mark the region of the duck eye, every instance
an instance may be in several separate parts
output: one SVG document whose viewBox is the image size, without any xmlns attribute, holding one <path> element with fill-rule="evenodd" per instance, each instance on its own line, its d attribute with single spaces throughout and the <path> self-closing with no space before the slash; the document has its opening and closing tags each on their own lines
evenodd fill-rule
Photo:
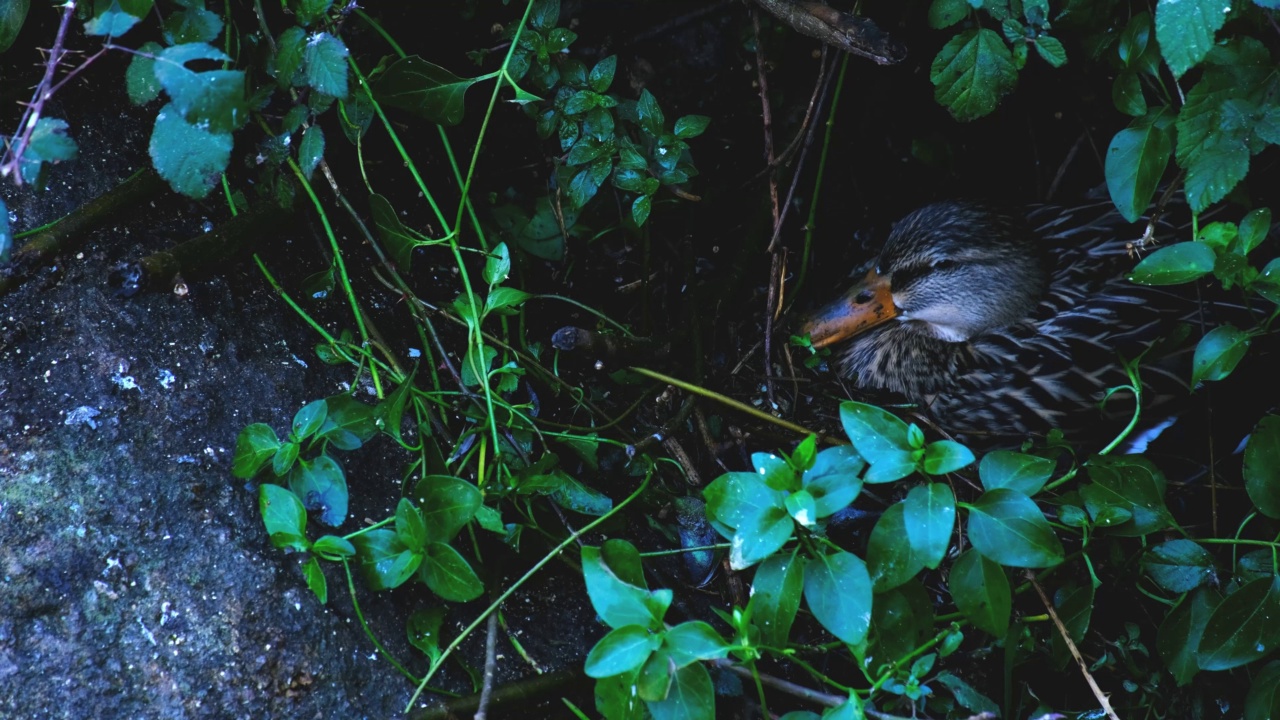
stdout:
<svg viewBox="0 0 1280 720">
<path fill-rule="evenodd" d="M 862 290 L 854 299 L 854 303 L 858 305 L 869 303 L 874 298 L 874 293 L 870 290 Z"/>
<path fill-rule="evenodd" d="M 932 270 L 945 270 L 957 267 L 959 263 L 953 260 L 945 259 L 941 259 L 933 262 L 930 266 Z"/>
</svg>

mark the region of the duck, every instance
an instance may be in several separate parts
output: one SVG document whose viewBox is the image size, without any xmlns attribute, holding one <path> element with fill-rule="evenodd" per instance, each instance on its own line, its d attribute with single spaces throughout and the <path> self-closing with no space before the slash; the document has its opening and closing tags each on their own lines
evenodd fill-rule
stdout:
<svg viewBox="0 0 1280 720">
<path fill-rule="evenodd" d="M 863 390 L 884 391 L 904 397 L 943 430 L 956 435 L 996 437 L 1042 435 L 1056 428 L 1070 434 L 1132 412 L 1132 393 L 1127 408 L 1118 396 L 1101 405 L 1109 389 L 1129 384 L 1123 361 L 1135 359 L 1195 313 L 1195 304 L 1165 290 L 1131 283 L 1123 274 L 1132 267 L 1134 247 L 1146 224 L 1128 224 L 1108 202 L 1074 208 L 1042 206 L 1018 213 L 971 201 L 942 201 L 914 210 L 894 225 L 878 255 L 855 270 L 852 287 L 801 322 L 815 349 L 830 348 L 838 374 Z M 1141 367 L 1145 398 L 1166 398 L 1189 389 L 1190 353 L 1186 348 Z M 1171 225 L 1156 223 L 1157 233 L 1173 234 Z"/>
</svg>

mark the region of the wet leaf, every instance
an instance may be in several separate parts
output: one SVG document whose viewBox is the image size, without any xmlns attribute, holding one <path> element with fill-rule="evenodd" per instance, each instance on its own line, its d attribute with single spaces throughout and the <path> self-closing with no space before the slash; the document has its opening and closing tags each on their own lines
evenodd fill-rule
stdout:
<svg viewBox="0 0 1280 720">
<path fill-rule="evenodd" d="M 872 585 L 864 561 L 850 553 L 842 551 L 811 558 L 804 568 L 804 596 L 807 604 L 816 619 L 829 631 L 843 642 L 856 645 L 865 639 L 868 631 L 872 605 Z"/>
<path fill-rule="evenodd" d="M 974 547 L 986 557 L 1002 565 L 1017 567 L 1048 567 L 1059 564 L 1064 558 L 1063 546 L 1033 500 L 1022 493 L 1005 487 L 986 492 L 973 503 L 968 522 L 968 536 Z"/>
</svg>

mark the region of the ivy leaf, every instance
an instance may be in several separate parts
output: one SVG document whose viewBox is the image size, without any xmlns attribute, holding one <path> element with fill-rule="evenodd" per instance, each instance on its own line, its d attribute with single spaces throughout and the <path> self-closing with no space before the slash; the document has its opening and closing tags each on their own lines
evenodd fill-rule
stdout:
<svg viewBox="0 0 1280 720">
<path fill-rule="evenodd" d="M 1158 249 L 1140 262 L 1129 276 L 1130 281 L 1146 285 L 1169 285 L 1189 282 L 1212 272 L 1217 258 L 1212 249 L 1202 242 L 1189 241 L 1172 244 Z"/>
<path fill-rule="evenodd" d="M 869 628 L 873 598 L 871 580 L 863 561 L 851 553 L 839 551 L 834 553 L 811 558 L 804 568 L 804 597 L 811 612 L 824 627 L 844 643 L 858 644 L 866 638 Z"/>
<path fill-rule="evenodd" d="M 347 59 L 349 52 L 344 42 L 339 38 L 321 31 L 309 37 L 304 50 L 304 73 L 306 84 L 321 93 L 337 98 L 346 98 L 348 94 L 348 70 Z"/>
<path fill-rule="evenodd" d="M 1017 567 L 1048 567 L 1059 564 L 1064 559 L 1064 551 L 1060 541 L 1040 510 L 1030 498 L 1019 492 L 1005 487 L 985 492 L 970 507 L 968 534 L 972 545 L 983 555 L 1002 565 Z"/>
<path fill-rule="evenodd" d="M 967 30 L 955 36 L 942 49 L 932 63 L 930 77 L 935 87 L 935 99 L 947 108 L 957 120 L 968 121 L 989 114 L 1004 96 L 1011 92 L 1017 82 L 1017 72 L 1010 49 L 994 30 L 982 28 Z"/>
<path fill-rule="evenodd" d="M 188 122 L 173 102 L 160 109 L 150 140 L 149 153 L 156 170 L 176 191 L 198 200 L 208 195 L 229 163 L 233 141 L 229 132 L 214 132 Z"/>
<path fill-rule="evenodd" d="M 1118 132 L 1111 141 L 1105 160 L 1105 177 L 1111 199 L 1126 220 L 1136 222 L 1146 211 L 1173 152 L 1173 145 L 1171 133 L 1172 117 L 1166 107 L 1160 107 L 1151 113 L 1134 120 L 1129 127 Z"/>
<path fill-rule="evenodd" d="M 1162 53 L 1175 78 L 1179 78 L 1203 59 L 1212 47 L 1216 31 L 1222 27 L 1228 15 L 1224 10 L 1222 0 L 1158 0 L 1155 12 L 1156 37 Z"/>
<path fill-rule="evenodd" d="M 1272 518 L 1280 518 L 1280 416 L 1269 415 L 1262 418 L 1249 437 L 1244 453 L 1243 475 L 1248 496 L 1261 513 Z M 237 457 L 240 450 L 237 443 Z"/>
<path fill-rule="evenodd" d="M 1196 347 L 1193 362 L 1192 387 L 1206 380 L 1215 381 L 1224 379 L 1229 375 L 1244 356 L 1251 342 L 1249 334 L 1231 325 L 1227 324 L 1215 328 L 1203 336 Z"/>
</svg>

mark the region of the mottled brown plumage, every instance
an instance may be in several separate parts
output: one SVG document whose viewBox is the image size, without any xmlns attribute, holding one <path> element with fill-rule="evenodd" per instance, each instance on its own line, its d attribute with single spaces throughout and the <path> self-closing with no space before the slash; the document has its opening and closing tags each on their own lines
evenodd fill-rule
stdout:
<svg viewBox="0 0 1280 720">
<path fill-rule="evenodd" d="M 810 318 L 804 328 L 818 346 L 834 345 L 840 373 L 865 388 L 891 391 L 908 397 L 950 432 L 1019 435 L 1059 428 L 1071 431 L 1102 419 L 1098 405 L 1107 388 L 1127 383 L 1121 357 L 1133 358 L 1193 310 L 1191 303 L 1158 289 L 1134 285 L 1120 275 L 1131 266 L 1129 242 L 1141 236 L 1144 225 L 1128 223 L 1102 205 L 1074 210 L 1041 206 L 1022 219 L 971 203 L 945 202 L 915 210 L 895 226 L 878 257 L 868 264 L 865 276 L 846 295 Z M 1143 369 L 1143 379 L 1160 395 L 1186 385 L 1167 363 Z"/>
</svg>

